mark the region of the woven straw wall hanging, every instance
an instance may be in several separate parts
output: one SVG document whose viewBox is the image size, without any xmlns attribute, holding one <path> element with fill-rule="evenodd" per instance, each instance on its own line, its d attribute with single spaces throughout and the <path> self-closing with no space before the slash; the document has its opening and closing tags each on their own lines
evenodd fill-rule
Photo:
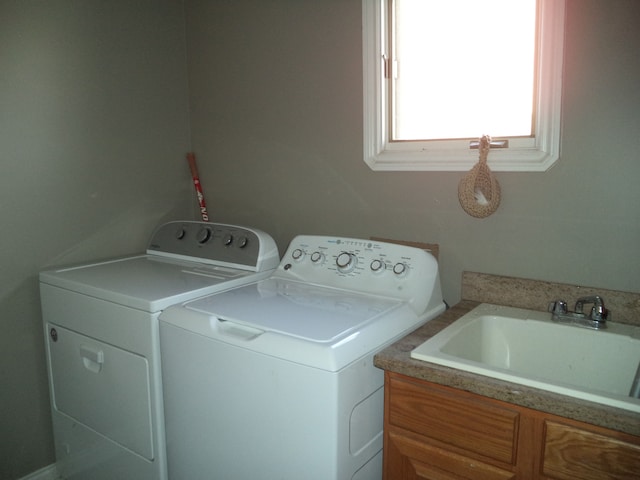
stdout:
<svg viewBox="0 0 640 480">
<path fill-rule="evenodd" d="M 479 151 L 479 161 L 461 180 L 458 187 L 458 195 L 460 203 L 463 209 L 470 215 L 477 218 L 483 218 L 488 216 L 495 212 L 500 203 L 501 196 L 500 185 L 487 164 L 487 159 L 490 149 L 490 145 L 491 139 L 487 134 L 480 138 Z"/>
</svg>

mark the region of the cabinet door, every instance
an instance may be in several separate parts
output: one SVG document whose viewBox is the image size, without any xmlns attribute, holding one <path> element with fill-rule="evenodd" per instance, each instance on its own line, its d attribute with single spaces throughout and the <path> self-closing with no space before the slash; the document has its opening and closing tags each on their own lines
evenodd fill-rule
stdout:
<svg viewBox="0 0 640 480">
<path fill-rule="evenodd" d="M 624 480 L 640 478 L 640 445 L 626 442 L 621 440 L 571 426 L 549 421 L 545 421 L 545 441 L 544 445 L 543 478 L 562 480 L 573 480 L 577 479 L 586 480 Z"/>
<path fill-rule="evenodd" d="M 498 468 L 428 444 L 409 433 L 396 428 L 390 427 L 386 434 L 385 443 L 385 480 L 508 480 L 516 478 L 515 473 Z"/>
<path fill-rule="evenodd" d="M 477 396 L 473 397 L 462 392 L 452 392 L 427 383 L 390 375 L 387 378 L 388 388 L 388 423 L 431 439 L 435 442 L 468 452 L 471 457 L 478 456 L 482 459 L 494 460 L 509 465 L 514 464 L 516 459 L 517 437 L 519 414 L 517 410 L 495 405 Z"/>
</svg>

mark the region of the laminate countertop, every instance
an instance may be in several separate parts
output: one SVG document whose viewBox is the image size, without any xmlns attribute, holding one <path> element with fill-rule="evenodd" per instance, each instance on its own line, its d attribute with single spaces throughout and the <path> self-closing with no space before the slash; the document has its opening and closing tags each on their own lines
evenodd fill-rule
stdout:
<svg viewBox="0 0 640 480">
<path fill-rule="evenodd" d="M 640 414 L 621 409 L 573 398 L 555 393 L 492 378 L 411 358 L 410 352 L 444 328 L 483 302 L 475 300 L 462 300 L 462 301 L 400 340 L 375 355 L 374 364 L 379 368 L 412 377 L 474 393 L 520 406 L 635 435 L 640 437 Z M 485 303 L 497 303 L 489 301 Z"/>
</svg>

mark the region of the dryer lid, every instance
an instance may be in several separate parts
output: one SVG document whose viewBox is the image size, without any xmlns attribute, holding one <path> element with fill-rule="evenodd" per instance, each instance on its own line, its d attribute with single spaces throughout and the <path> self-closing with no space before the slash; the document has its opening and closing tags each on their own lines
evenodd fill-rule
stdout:
<svg viewBox="0 0 640 480">
<path fill-rule="evenodd" d="M 149 312 L 161 311 L 170 305 L 260 279 L 265 277 L 269 272 L 257 273 L 244 270 L 160 257 L 155 255 L 140 255 L 73 267 L 41 272 L 39 281 L 79 293 Z"/>
<path fill-rule="evenodd" d="M 382 315 L 385 315 L 407 303 L 396 299 L 370 295 L 280 279 L 269 278 L 252 284 L 236 288 L 187 303 L 184 308 L 224 321 L 228 321 L 264 331 L 268 331 L 315 342 L 330 342 L 355 331 Z"/>
</svg>

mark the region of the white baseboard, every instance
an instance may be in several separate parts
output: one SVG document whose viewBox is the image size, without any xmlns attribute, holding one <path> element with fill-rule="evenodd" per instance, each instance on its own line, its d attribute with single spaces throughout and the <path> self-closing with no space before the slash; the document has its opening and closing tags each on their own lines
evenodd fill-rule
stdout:
<svg viewBox="0 0 640 480">
<path fill-rule="evenodd" d="M 61 478 L 58 474 L 55 464 L 53 464 L 36 471 L 29 474 L 18 480 L 60 480 Z"/>
</svg>

